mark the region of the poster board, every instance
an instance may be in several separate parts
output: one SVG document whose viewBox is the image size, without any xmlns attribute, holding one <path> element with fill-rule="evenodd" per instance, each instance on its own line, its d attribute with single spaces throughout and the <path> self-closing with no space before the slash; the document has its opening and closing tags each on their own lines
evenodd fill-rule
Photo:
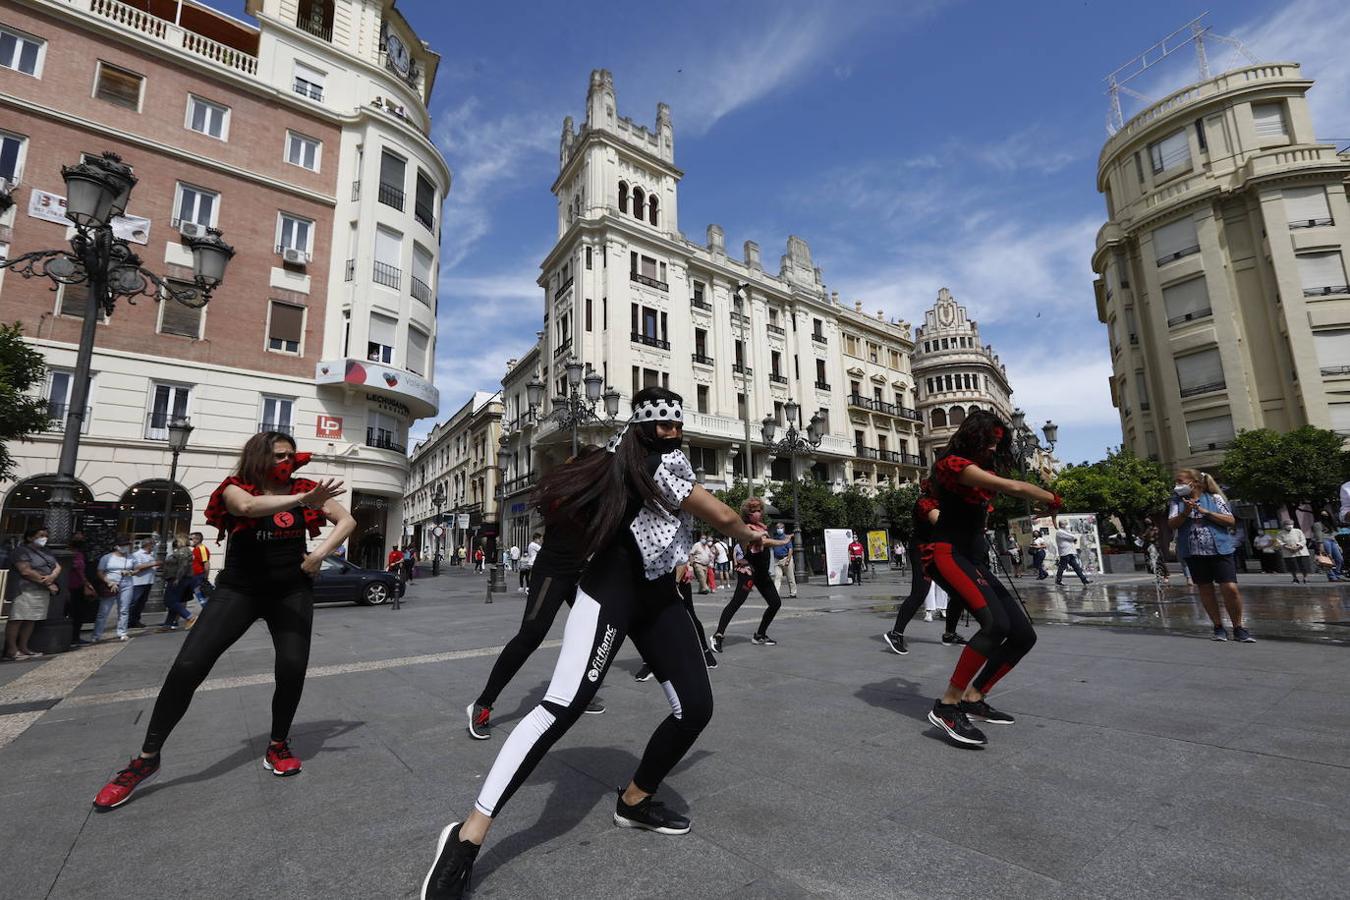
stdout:
<svg viewBox="0 0 1350 900">
<path fill-rule="evenodd" d="M 824 529 L 825 565 L 828 585 L 842 585 L 847 583 L 849 575 L 848 546 L 853 540 L 853 532 L 848 529 Z"/>
<path fill-rule="evenodd" d="M 1097 525 L 1096 514 L 1088 513 L 1069 514 L 1060 512 L 1058 519 L 1060 527 L 1078 536 L 1078 560 L 1086 574 L 1100 574 L 1103 570 L 1101 544 Z M 1036 517 L 1020 517 L 1009 520 L 1010 533 L 1024 553 L 1024 559 L 1030 560 L 1030 544 L 1037 534 L 1044 538 L 1046 551 L 1045 566 L 1051 570 L 1056 569 L 1059 556 L 1057 542 L 1054 537 L 1055 527 L 1049 516 Z"/>
<path fill-rule="evenodd" d="M 888 532 L 884 530 L 872 530 L 867 532 L 867 538 L 866 542 L 868 559 L 873 562 L 884 562 L 889 561 L 889 543 Z"/>
</svg>

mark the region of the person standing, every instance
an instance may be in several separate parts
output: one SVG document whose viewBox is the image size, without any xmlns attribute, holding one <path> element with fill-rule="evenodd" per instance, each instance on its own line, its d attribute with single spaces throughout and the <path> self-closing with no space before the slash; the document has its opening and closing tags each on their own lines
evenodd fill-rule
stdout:
<svg viewBox="0 0 1350 900">
<path fill-rule="evenodd" d="M 865 556 L 865 548 L 855 534 L 848 547 L 850 584 L 859 585 L 862 581 L 862 574 Z"/>
<path fill-rule="evenodd" d="M 1020 578 L 1022 575 L 1022 550 L 1015 538 L 1010 535 L 1008 541 L 1008 552 L 1013 573 L 1013 577 Z"/>
<path fill-rule="evenodd" d="M 1163 582 L 1170 585 L 1170 572 L 1167 566 L 1165 548 L 1160 545 L 1160 533 L 1156 524 L 1150 523 L 1141 536 L 1146 563 L 1150 573 Z"/>
<path fill-rule="evenodd" d="M 770 575 L 769 549 L 785 542 L 767 537 L 763 519 L 763 501 L 757 497 L 749 497 L 741 506 L 742 521 L 756 536 L 756 540 L 740 543 L 736 548 L 740 556 L 736 569 L 737 579 L 735 591 L 720 616 L 717 630 L 711 641 L 712 649 L 718 653 L 723 652 L 723 641 L 726 630 L 735 614 L 747 598 L 751 589 L 756 586 L 768 605 L 757 630 L 752 636 L 751 642 L 757 645 L 772 646 L 778 643 L 767 635 L 767 629 L 781 606 L 781 599 Z"/>
<path fill-rule="evenodd" d="M 210 565 L 211 554 L 209 548 L 204 545 L 204 537 L 201 532 L 192 532 L 189 536 L 189 544 L 192 554 L 192 569 L 191 582 L 184 599 L 185 605 L 188 598 L 196 597 L 200 607 L 204 609 L 208 600 Z"/>
<path fill-rule="evenodd" d="M 1269 574 L 1279 574 L 1282 570 L 1279 555 L 1279 546 L 1273 537 L 1263 530 L 1254 538 L 1253 545 L 1260 557 L 1262 572 Z"/>
<path fill-rule="evenodd" d="M 772 579 L 775 590 L 779 590 L 782 578 L 786 577 L 789 593 L 789 598 L 797 598 L 797 587 L 794 568 L 794 559 L 795 549 L 792 542 L 789 538 L 781 545 L 772 548 L 773 560 Z M 775 524 L 773 533 L 775 538 L 781 540 L 786 538 L 785 526 L 781 522 Z"/>
<path fill-rule="evenodd" d="M 509 565 L 508 570 L 519 571 L 521 556 L 521 551 L 518 545 L 513 543 L 509 549 L 508 553 L 509 557 Z"/>
<path fill-rule="evenodd" d="M 892 550 L 892 562 L 894 567 L 903 572 L 905 568 L 905 563 L 906 551 L 903 543 L 898 539 L 894 544 Z"/>
<path fill-rule="evenodd" d="M 140 753 L 97 793 L 92 805 L 103 812 L 119 807 L 160 770 L 162 745 L 185 714 L 196 691 L 221 655 L 260 618 L 266 622 L 276 652 L 271 735 L 261 763 L 275 776 L 299 775 L 302 763 L 289 749 L 288 734 L 302 693 L 309 654 L 313 612 L 313 579 L 323 560 L 355 530 L 355 520 L 335 499 L 343 490 L 338 480 L 313 481 L 293 478 L 294 469 L 309 462 L 309 453 L 297 453 L 293 437 L 269 430 L 254 435 L 243 446 L 236 472 L 214 490 L 206 511 L 206 521 L 229 535 L 225 561 L 210 605 L 184 641 L 155 702 Z M 305 539 L 317 537 L 325 521 L 335 526 L 311 553 Z"/>
<path fill-rule="evenodd" d="M 145 628 L 142 618 L 143 612 L 156 577 L 156 571 L 161 565 L 155 557 L 153 540 L 145 539 L 140 542 L 138 549 L 132 554 L 131 558 L 137 569 L 133 579 L 133 592 L 129 628 Z"/>
<path fill-rule="evenodd" d="M 1091 583 L 1083 571 L 1077 556 L 1079 539 L 1076 534 L 1059 526 L 1056 516 L 1052 516 L 1052 522 L 1056 530 L 1055 535 L 1058 553 L 1057 569 L 1055 580 L 1057 585 L 1063 585 L 1062 577 L 1066 567 L 1071 568 L 1077 575 L 1084 585 Z"/>
<path fill-rule="evenodd" d="M 529 593 L 531 583 L 532 571 L 541 548 L 541 532 L 535 532 L 521 558 L 521 564 L 519 574 L 519 590 L 523 593 Z"/>
<path fill-rule="evenodd" d="M 386 561 L 386 570 L 399 578 L 402 578 L 402 564 L 404 557 L 402 549 L 395 545 L 388 553 Z"/>
<path fill-rule="evenodd" d="M 83 532 L 76 529 L 72 534 L 70 544 L 72 555 L 71 573 L 68 580 L 69 614 L 72 630 L 70 647 L 75 648 L 92 643 L 81 636 L 82 625 L 91 619 L 90 612 L 96 610 L 97 602 L 97 592 L 89 577 L 88 569 L 87 540 Z"/>
<path fill-rule="evenodd" d="M 714 543 L 716 575 L 720 585 L 726 586 L 730 580 L 731 564 L 729 549 L 725 538 L 720 538 Z"/>
<path fill-rule="evenodd" d="M 939 517 L 938 502 L 932 495 L 928 478 L 920 482 L 920 494 L 912 510 L 912 557 L 911 590 L 905 601 L 900 604 L 893 629 L 883 635 L 883 639 L 895 654 L 905 655 L 909 652 L 904 634 L 905 629 L 916 613 L 920 605 L 926 606 L 935 586 L 919 561 L 926 545 L 932 541 L 933 527 Z M 944 645 L 960 645 L 966 642 L 955 631 L 961 608 L 959 603 L 946 603 L 945 628 L 941 639 Z M 925 621 L 932 621 L 931 610 L 925 614 Z"/>
<path fill-rule="evenodd" d="M 1307 585 L 1307 577 L 1311 569 L 1311 559 L 1304 532 L 1295 526 L 1291 519 L 1283 519 L 1280 533 L 1276 537 L 1285 566 L 1291 574 L 1293 583 L 1300 583 L 1300 574 L 1302 577 L 1302 583 Z"/>
<path fill-rule="evenodd" d="M 30 648 L 29 641 L 38 622 L 46 619 L 50 597 L 59 592 L 58 582 L 62 569 L 55 557 L 45 550 L 48 539 L 47 529 L 40 527 L 23 532 L 23 543 L 12 551 L 9 560 L 10 569 L 6 592 L 11 602 L 8 620 L 5 627 L 3 660 L 12 661 L 40 658 L 43 654 Z"/>
<path fill-rule="evenodd" d="M 1040 534 L 1036 534 L 1030 545 L 1033 569 L 1036 573 L 1037 580 L 1041 580 L 1049 577 L 1049 573 L 1045 568 L 1044 563 L 1047 553 L 1047 546 L 1044 537 Z"/>
<path fill-rule="evenodd" d="M 1250 643 L 1256 641 L 1243 625 L 1243 608 L 1238 588 L 1233 553 L 1235 518 L 1217 482 L 1208 474 L 1196 469 L 1179 469 L 1168 509 L 1168 522 L 1176 537 L 1178 557 L 1198 589 L 1203 607 L 1213 623 L 1212 640 L 1227 641 L 1228 635 L 1223 623 L 1214 587 L 1218 584 L 1234 630 L 1234 637 L 1238 642 Z"/>
<path fill-rule="evenodd" d="M 484 570 L 484 566 L 485 554 L 484 550 L 481 546 L 475 549 L 474 553 L 475 571 L 481 574 Z"/>
<path fill-rule="evenodd" d="M 689 566 L 698 585 L 698 594 L 703 595 L 709 594 L 709 567 L 713 564 L 714 556 L 708 536 L 704 535 L 695 535 L 695 541 L 690 551 Z"/>
<path fill-rule="evenodd" d="M 91 638 L 95 643 L 102 639 L 108 617 L 115 605 L 118 611 L 116 630 L 117 638 L 122 641 L 128 640 L 134 592 L 134 578 L 148 568 L 149 564 L 138 565 L 134 562 L 131 538 L 124 534 L 117 537 L 114 550 L 100 559 L 98 573 L 109 593 L 101 599 L 95 621 L 94 632 Z"/>
<path fill-rule="evenodd" d="M 1320 553 L 1324 554 L 1333 561 L 1328 576 L 1329 581 L 1339 581 L 1345 577 L 1344 566 L 1344 556 L 1339 544 L 1334 537 L 1336 529 L 1329 514 L 1323 512 L 1313 526 L 1315 545 Z"/>
<path fill-rule="evenodd" d="M 165 584 L 164 602 L 166 607 L 166 618 L 158 631 L 165 632 L 177 629 L 179 618 L 183 620 L 184 628 L 191 628 L 195 621 L 185 604 L 188 589 L 192 582 L 192 554 L 190 548 L 182 546 L 179 540 L 175 540 L 162 568 Z"/>
</svg>

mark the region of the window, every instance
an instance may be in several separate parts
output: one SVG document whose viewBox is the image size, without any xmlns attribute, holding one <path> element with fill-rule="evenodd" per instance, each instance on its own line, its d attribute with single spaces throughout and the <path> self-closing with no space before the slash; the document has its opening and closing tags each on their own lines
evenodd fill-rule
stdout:
<svg viewBox="0 0 1350 900">
<path fill-rule="evenodd" d="M 876 405 L 876 408 L 880 408 L 884 402 L 882 389 L 879 387 L 873 387 L 873 399 Z"/>
<path fill-rule="evenodd" d="M 931 411 L 930 415 L 931 427 L 938 428 L 943 428 L 947 427 L 947 419 L 945 410 L 939 408 Z"/>
<path fill-rule="evenodd" d="M 431 285 L 434 279 L 432 274 L 433 260 L 432 253 L 414 241 L 413 254 L 413 268 L 411 282 L 411 291 L 413 298 L 428 306 L 432 305 L 433 292 Z"/>
<path fill-rule="evenodd" d="M 71 393 L 73 386 L 74 372 L 56 369 L 48 369 L 49 377 L 47 392 L 48 416 L 52 423 L 52 429 L 63 428 L 70 412 Z M 91 415 L 91 406 L 86 405 L 81 431 L 87 433 Z M 87 378 L 86 397 L 87 404 L 91 395 L 92 375 Z"/>
<path fill-rule="evenodd" d="M 954 406 L 950 411 L 948 415 L 948 422 L 953 427 L 957 427 L 964 423 L 966 412 L 964 408 L 959 406 Z"/>
<path fill-rule="evenodd" d="M 1334 224 L 1330 213 L 1325 188 L 1318 185 L 1304 187 L 1286 188 L 1283 192 L 1287 220 L 1290 228 L 1307 228 Z"/>
<path fill-rule="evenodd" d="M 375 258 L 373 266 L 373 279 L 375 283 L 401 291 L 402 236 L 400 233 L 377 225 L 375 245 Z"/>
<path fill-rule="evenodd" d="M 819 340 L 824 340 L 823 327 L 822 319 L 817 318 L 813 318 L 813 323 L 812 338 Z"/>
<path fill-rule="evenodd" d="M 619 209 L 620 213 L 628 213 L 629 186 L 625 181 L 619 181 L 619 195 L 618 199 Z"/>
<path fill-rule="evenodd" d="M 401 425 L 398 419 L 390 415 L 371 410 L 368 414 L 366 442 L 367 446 L 403 452 L 404 448 L 400 440 L 401 432 Z M 477 486 L 475 483 L 475 494 Z"/>
<path fill-rule="evenodd" d="M 645 200 L 645 193 L 640 187 L 634 187 L 632 191 L 632 211 L 635 218 L 641 220 L 644 214 Z"/>
<path fill-rule="evenodd" d="M 429 336 L 421 330 L 413 326 L 408 327 L 408 342 L 405 368 L 416 375 L 425 376 L 427 372 L 427 353 L 429 342 Z"/>
<path fill-rule="evenodd" d="M 650 224 L 654 226 L 658 225 L 658 212 L 659 208 L 658 199 L 654 194 L 648 198 L 648 219 Z"/>
<path fill-rule="evenodd" d="M 184 223 L 195 224 L 205 227 L 214 227 L 218 219 L 219 194 L 203 189 L 179 183 L 177 186 L 178 198 L 175 205 L 176 215 L 171 225 L 176 228 Z"/>
<path fill-rule="evenodd" d="M 89 291 L 87 283 L 63 284 L 58 291 L 57 315 L 61 316 L 81 319 L 85 317 L 88 306 L 89 296 Z M 98 321 L 104 324 L 107 320 L 107 314 L 100 308 Z"/>
<path fill-rule="evenodd" d="M 140 108 L 143 79 L 141 75 L 99 61 L 94 96 L 109 103 L 138 112 Z"/>
<path fill-rule="evenodd" d="M 1127 337 L 1130 344 L 1138 344 L 1138 331 L 1134 308 L 1132 307 L 1126 307 L 1124 311 L 1127 331 Z"/>
<path fill-rule="evenodd" d="M 858 338 L 851 334 L 846 333 L 843 338 L 844 344 L 844 352 L 849 355 L 856 357 L 860 355 Z"/>
<path fill-rule="evenodd" d="M 1190 146 L 1187 132 L 1182 129 L 1148 146 L 1153 173 L 1158 174 L 1190 166 Z"/>
<path fill-rule="evenodd" d="M 397 320 L 377 313 L 372 313 L 370 318 L 367 351 L 366 357 L 368 361 L 392 364 L 397 330 Z"/>
<path fill-rule="evenodd" d="M 592 270 L 593 263 L 592 248 L 588 246 L 585 249 L 585 269 L 588 271 Z"/>
<path fill-rule="evenodd" d="M 1181 397 L 1187 397 L 1219 390 L 1225 388 L 1225 380 L 1219 351 L 1216 347 L 1199 352 L 1177 357 L 1175 362 Z"/>
<path fill-rule="evenodd" d="M 776 351 L 771 351 L 771 375 L 781 377 L 781 352 L 774 350 Z"/>
<path fill-rule="evenodd" d="M 866 446 L 865 441 L 865 433 L 861 430 L 855 430 L 854 433 L 855 443 L 855 447 L 862 448 Z"/>
<path fill-rule="evenodd" d="M 317 101 L 323 101 L 326 73 L 300 62 L 296 62 L 293 71 L 293 92 Z"/>
<path fill-rule="evenodd" d="M 152 403 L 145 436 L 146 440 L 168 440 L 168 425 L 174 419 L 187 417 L 189 413 L 191 394 L 190 386 L 159 383 L 152 383 Z"/>
<path fill-rule="evenodd" d="M 632 379 L 631 384 L 632 389 L 631 393 L 635 395 L 641 390 L 640 377 L 640 368 L 634 365 L 631 370 Z"/>
<path fill-rule="evenodd" d="M 696 471 L 701 468 L 705 473 L 716 474 L 720 471 L 717 467 L 717 451 L 713 448 L 691 446 L 689 456 L 690 463 Z"/>
<path fill-rule="evenodd" d="M 738 339 L 734 341 L 734 355 L 735 365 L 738 367 L 744 367 L 744 342 Z"/>
<path fill-rule="evenodd" d="M 860 382 L 856 380 L 850 380 L 849 384 L 850 386 L 850 395 L 855 396 L 860 396 L 861 392 Z"/>
<path fill-rule="evenodd" d="M 816 382 L 818 387 L 822 385 L 826 384 L 826 364 L 824 359 L 817 359 L 815 362 Z"/>
<path fill-rule="evenodd" d="M 585 298 L 585 328 L 586 332 L 593 332 L 592 315 L 592 299 L 588 297 L 589 298 Z"/>
<path fill-rule="evenodd" d="M 436 191 L 432 182 L 419 170 L 417 174 L 414 210 L 414 218 L 431 232 L 435 230 Z"/>
<path fill-rule="evenodd" d="M 0 66 L 38 77 L 42 54 L 45 43 L 5 28 L 0 28 Z"/>
<path fill-rule="evenodd" d="M 1207 140 L 1203 120 L 1197 119 L 1194 123 L 1199 149 L 1207 152 Z"/>
<path fill-rule="evenodd" d="M 1333 375 L 1350 374 L 1350 327 L 1313 331 L 1313 339 L 1319 366 L 1323 375 Z"/>
<path fill-rule="evenodd" d="M 1210 305 L 1204 275 L 1169 286 L 1163 288 L 1163 298 L 1168 318 L 1169 327 L 1210 315 Z"/>
<path fill-rule="evenodd" d="M 406 161 L 400 157 L 387 151 L 382 151 L 378 195 L 379 202 L 401 211 L 405 208 Z"/>
<path fill-rule="evenodd" d="M 1304 295 L 1306 297 L 1348 293 L 1347 280 L 1340 250 L 1299 254 L 1296 258 Z"/>
<path fill-rule="evenodd" d="M 1154 229 L 1152 235 L 1157 264 L 1162 265 L 1185 256 L 1200 252 L 1197 234 L 1194 220 L 1189 215 L 1181 219 Z"/>
<path fill-rule="evenodd" d="M 1287 131 L 1282 103 L 1278 102 L 1260 103 L 1252 105 L 1252 113 L 1255 130 L 1258 137 L 1267 138 L 1287 138 Z"/>
<path fill-rule="evenodd" d="M 828 408 L 823 407 L 818 410 L 821 424 L 821 433 L 826 434 L 830 433 L 829 420 L 829 412 Z"/>
<path fill-rule="evenodd" d="M 696 356 L 706 358 L 707 354 L 707 333 L 706 329 L 696 328 L 694 335 L 694 352 Z"/>
<path fill-rule="evenodd" d="M 286 137 L 286 162 L 313 171 L 319 171 L 321 141 L 288 131 Z"/>
<path fill-rule="evenodd" d="M 1134 155 L 1134 160 L 1137 176 L 1138 183 L 1142 186 L 1145 182 L 1145 179 L 1141 156 L 1137 151 Z"/>
<path fill-rule="evenodd" d="M 204 312 L 204 307 L 191 307 L 177 301 L 168 296 L 162 296 L 159 303 L 159 318 L 158 333 L 183 336 L 196 340 L 200 339 Z M 196 291 L 196 286 L 191 282 L 168 279 L 168 286 L 176 291 Z"/>
<path fill-rule="evenodd" d="M 299 354 L 303 337 L 304 307 L 272 300 L 269 305 L 268 340 L 268 350 L 290 354 Z"/>
<path fill-rule="evenodd" d="M 1189 444 L 1192 450 L 1199 451 L 1211 449 L 1220 449 L 1232 442 L 1234 432 L 1231 414 L 1215 417 L 1186 421 Z"/>
<path fill-rule="evenodd" d="M 262 411 L 258 432 L 270 431 L 293 434 L 293 416 L 294 402 L 293 398 L 287 398 L 263 395 L 262 402 Z"/>
<path fill-rule="evenodd" d="M 26 138 L 19 136 L 0 132 L 0 178 L 12 186 L 20 181 L 22 170 L 23 153 L 26 143 Z"/>
<path fill-rule="evenodd" d="M 314 221 L 284 213 L 279 213 L 277 246 L 278 252 L 290 249 L 302 251 L 308 256 L 312 254 L 312 243 L 314 228 Z"/>
<path fill-rule="evenodd" d="M 870 362 L 875 364 L 879 362 L 879 349 L 877 345 L 871 342 L 867 342 L 867 349 L 868 359 Z"/>
<path fill-rule="evenodd" d="M 747 417 L 746 397 L 744 393 L 737 393 L 737 415 L 740 420 L 745 420 Z"/>
<path fill-rule="evenodd" d="M 1136 370 L 1135 375 L 1135 379 L 1136 391 L 1140 410 L 1149 410 L 1150 404 L 1145 375 L 1143 370 Z"/>
<path fill-rule="evenodd" d="M 662 387 L 662 373 L 655 370 L 645 368 L 642 370 L 643 378 L 643 388 Z M 669 376 L 665 376 L 667 380 Z"/>
<path fill-rule="evenodd" d="M 657 263 L 655 259 L 645 256 L 640 256 L 640 274 L 645 277 L 655 280 L 658 274 Z"/>
<path fill-rule="evenodd" d="M 700 384 L 696 386 L 696 408 L 699 413 L 709 413 L 709 386 Z"/>
<path fill-rule="evenodd" d="M 222 140 L 228 140 L 229 108 L 192 95 L 188 95 L 185 128 Z"/>
<path fill-rule="evenodd" d="M 782 402 L 778 401 L 774 401 L 773 419 L 778 426 L 782 427 L 786 425 L 784 413 L 784 406 Z"/>
</svg>

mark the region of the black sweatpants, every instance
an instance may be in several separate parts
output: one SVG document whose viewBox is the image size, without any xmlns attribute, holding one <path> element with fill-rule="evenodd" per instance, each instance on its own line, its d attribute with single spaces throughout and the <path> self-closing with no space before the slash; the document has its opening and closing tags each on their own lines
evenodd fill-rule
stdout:
<svg viewBox="0 0 1350 900">
<path fill-rule="evenodd" d="M 517 725 L 503 745 L 474 804 L 480 813 L 495 817 L 555 742 L 576 722 L 594 696 L 626 636 L 631 636 L 636 648 L 657 675 L 672 710 L 652 734 L 632 781 L 642 790 L 653 794 L 666 776 L 691 747 L 712 716 L 713 699 L 705 661 L 692 621 L 679 596 L 673 574 L 648 582 L 627 558 L 614 559 L 599 572 L 594 567 L 584 576 L 567 621 L 556 667 L 543 701 Z M 610 555 L 603 552 L 597 558 L 610 560 Z"/>
<path fill-rule="evenodd" d="M 925 572 L 921 562 L 919 547 L 911 547 L 909 555 L 915 561 L 912 570 L 910 594 L 899 606 L 893 631 L 902 634 L 930 592 L 932 581 Z M 953 635 L 961 613 L 964 607 L 957 596 L 949 594 L 945 617 L 945 632 Z"/>
<path fill-rule="evenodd" d="M 491 708 L 506 685 L 519 671 L 526 661 L 540 646 L 551 628 L 557 613 L 564 603 L 570 606 L 575 598 L 580 571 L 554 571 L 547 567 L 537 566 L 540 571 L 522 570 L 531 573 L 526 605 L 519 630 L 503 648 L 477 701 L 480 705 Z"/>
<path fill-rule="evenodd" d="M 721 614 L 715 634 L 724 635 L 731 621 L 748 596 L 751 589 L 757 587 L 768 606 L 761 619 L 756 635 L 765 635 L 769 626 L 781 607 L 781 599 L 777 588 L 773 585 L 766 553 L 751 558 L 753 575 L 737 572 L 737 585 L 732 597 Z"/>
<path fill-rule="evenodd" d="M 142 749 L 146 753 L 158 753 L 170 733 L 186 712 L 195 691 L 205 679 L 220 656 L 260 618 L 266 622 L 276 653 L 271 735 L 272 740 L 281 740 L 287 737 L 301 697 L 310 648 L 313 605 L 312 588 L 306 585 L 279 596 L 239 590 L 217 582 L 210 602 L 198 616 L 198 621 L 185 639 L 156 700 Z"/>
</svg>

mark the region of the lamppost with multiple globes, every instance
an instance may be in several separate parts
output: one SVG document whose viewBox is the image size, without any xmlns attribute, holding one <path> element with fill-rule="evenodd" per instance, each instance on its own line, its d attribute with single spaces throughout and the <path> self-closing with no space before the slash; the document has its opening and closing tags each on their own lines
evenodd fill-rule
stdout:
<svg viewBox="0 0 1350 900">
<path fill-rule="evenodd" d="M 505 490 L 506 476 L 515 455 L 510 448 L 511 440 L 504 434 L 499 437 L 497 459 L 497 491 L 498 503 L 496 515 L 496 530 L 489 538 L 489 547 L 488 552 L 491 563 L 485 602 L 492 603 L 492 594 L 506 591 L 503 570 L 503 563 L 501 550 L 505 521 Z"/>
<path fill-rule="evenodd" d="M 25 279 L 40 275 L 59 285 L 87 284 L 88 291 L 57 471 L 45 518 L 51 547 L 65 572 L 70 570 L 69 540 L 72 530 L 78 449 L 85 417 L 94 342 L 100 316 L 111 316 L 119 296 L 134 304 L 137 295 L 151 296 L 158 302 L 168 299 L 193 308 L 203 308 L 223 281 L 226 267 L 234 252 L 217 229 L 208 229 L 205 236 L 182 238 L 193 256 L 193 280 L 189 287 L 175 287 L 164 278 L 145 269 L 127 241 L 113 234 L 113 220 L 125 213 L 137 178 L 115 153 L 105 153 L 61 168 L 66 188 L 66 216 L 75 229 L 68 248 L 37 250 L 0 262 L 0 269 L 10 269 Z M 65 622 L 66 590 L 65 585 L 49 602 L 48 616 L 34 636 L 42 652 L 59 652 L 69 647 L 69 624 Z M 0 190 L 0 213 L 15 204 L 8 189 Z"/>
<path fill-rule="evenodd" d="M 565 365 L 568 393 L 553 399 L 553 410 L 541 420 L 553 419 L 562 428 L 571 428 L 571 455 L 575 456 L 579 451 L 579 428 L 592 422 L 604 425 L 612 425 L 618 413 L 620 393 L 612 387 L 605 388 L 603 377 L 593 370 L 587 373 L 582 363 L 572 357 Z M 526 386 L 529 410 L 532 415 L 541 405 L 546 386 L 536 375 Z M 602 420 L 596 411 L 596 404 L 603 399 L 606 417 Z"/>
<path fill-rule="evenodd" d="M 168 487 L 161 527 L 160 560 L 167 558 L 171 539 L 171 524 L 173 501 L 176 485 L 176 480 L 179 457 L 186 447 L 189 437 L 194 429 L 187 417 L 172 417 L 167 426 L 169 447 L 172 457 Z"/>
<path fill-rule="evenodd" d="M 772 416 L 766 416 L 761 424 L 761 434 L 769 455 L 787 457 L 793 470 L 796 457 L 812 457 L 824 437 L 824 422 L 819 413 L 814 413 L 803 436 L 797 429 L 799 406 L 794 400 L 789 399 L 783 406 L 788 424 L 787 432 L 781 440 L 774 441 L 777 424 Z M 799 479 L 795 471 L 789 471 L 793 494 L 793 545 L 794 571 L 796 580 L 803 583 L 809 581 L 809 572 L 803 553 L 799 509 Z"/>
<path fill-rule="evenodd" d="M 1052 452 L 1056 443 L 1058 427 L 1053 421 L 1047 420 L 1042 427 L 1045 443 L 1043 447 L 1040 439 L 1026 424 L 1024 411 L 1017 407 L 1012 414 L 1012 450 L 1017 462 L 1020 476 L 1025 479 L 1028 463 L 1034 456 L 1037 450 L 1043 449 L 1047 452 Z M 1026 514 L 1029 518 L 1032 512 L 1030 499 L 1024 499 Z"/>
<path fill-rule="evenodd" d="M 439 575 L 439 570 L 442 553 L 444 526 L 442 522 L 441 511 L 446 502 L 444 483 L 438 483 L 432 496 L 431 501 L 436 511 L 433 530 L 434 544 L 432 567 L 433 576 Z"/>
</svg>

